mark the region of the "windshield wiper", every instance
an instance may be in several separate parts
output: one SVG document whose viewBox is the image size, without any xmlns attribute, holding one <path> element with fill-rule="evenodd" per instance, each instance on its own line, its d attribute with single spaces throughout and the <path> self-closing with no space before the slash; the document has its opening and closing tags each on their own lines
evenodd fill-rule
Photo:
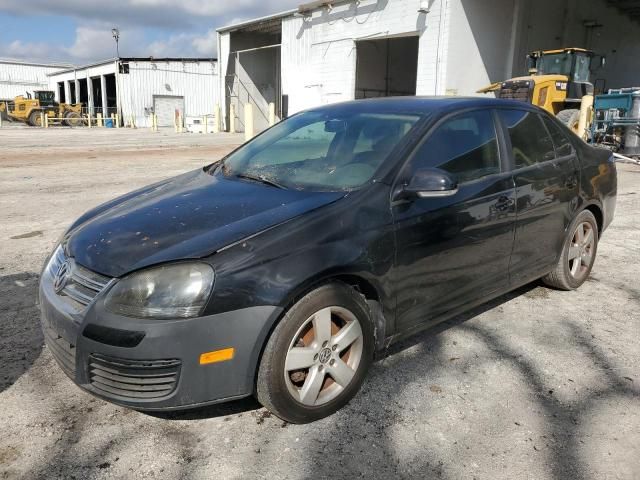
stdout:
<svg viewBox="0 0 640 480">
<path fill-rule="evenodd" d="M 258 182 L 275 187 L 281 189 L 286 189 L 286 187 L 275 182 L 269 179 L 263 175 L 254 175 L 247 173 L 237 173 L 235 177 L 254 181 Z"/>
</svg>

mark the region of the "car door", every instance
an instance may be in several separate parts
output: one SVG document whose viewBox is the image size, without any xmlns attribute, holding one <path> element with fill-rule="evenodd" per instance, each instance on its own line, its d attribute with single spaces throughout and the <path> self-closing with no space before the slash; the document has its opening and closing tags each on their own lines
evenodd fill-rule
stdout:
<svg viewBox="0 0 640 480">
<path fill-rule="evenodd" d="M 556 262 L 564 240 L 566 228 L 574 216 L 578 191 L 578 163 L 575 152 L 570 142 L 559 128 L 551 119 L 544 120 L 541 114 L 529 110 L 509 109 L 499 109 L 498 114 L 506 131 L 505 137 L 510 148 L 514 182 L 516 189 L 516 225 L 514 249 L 511 257 L 510 270 L 511 279 L 514 284 L 521 284 L 539 277 L 547 272 Z M 548 129 L 552 129 L 555 146 Z"/>
<path fill-rule="evenodd" d="M 436 125 L 415 150 L 399 175 L 395 190 L 408 183 L 415 172 L 426 167 L 436 167 L 455 175 L 459 182 L 457 194 L 449 196 L 391 202 L 396 241 L 396 263 L 393 276 L 397 302 L 396 311 L 397 331 L 405 331 L 438 321 L 440 317 L 462 306 L 507 287 L 509 259 L 513 243 L 515 215 L 515 191 L 512 178 L 503 160 L 500 132 L 496 127 L 493 110 L 482 109 L 456 114 L 446 118 Z"/>
</svg>

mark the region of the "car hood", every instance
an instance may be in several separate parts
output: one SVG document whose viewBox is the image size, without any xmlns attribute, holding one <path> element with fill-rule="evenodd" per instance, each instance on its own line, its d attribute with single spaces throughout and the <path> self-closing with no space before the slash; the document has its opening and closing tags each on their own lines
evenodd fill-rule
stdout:
<svg viewBox="0 0 640 480">
<path fill-rule="evenodd" d="M 83 266 L 104 275 L 118 277 L 137 269 L 164 262 L 205 257 L 230 244 L 344 197 L 345 192 L 305 192 L 281 189 L 249 181 L 225 178 L 220 175 L 212 175 L 203 170 L 197 170 L 126 195 L 90 211 L 73 224 L 65 239 L 67 253 Z"/>
</svg>

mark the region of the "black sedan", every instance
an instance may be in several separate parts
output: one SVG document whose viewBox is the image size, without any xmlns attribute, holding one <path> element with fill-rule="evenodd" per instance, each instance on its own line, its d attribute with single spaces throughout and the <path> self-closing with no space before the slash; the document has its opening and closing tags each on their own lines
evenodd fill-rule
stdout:
<svg viewBox="0 0 640 480">
<path fill-rule="evenodd" d="M 503 100 L 451 98 L 399 98 L 350 102 L 309 110 L 283 121 L 212 165 L 138 190 L 93 209 L 74 222 L 46 262 L 39 287 L 45 342 L 65 373 L 82 388 L 109 401 L 144 411 L 185 408 L 255 395 L 262 404 L 285 420 L 299 424 L 332 414 L 356 394 L 375 355 L 392 343 L 538 278 L 559 289 L 575 289 L 584 282 L 594 264 L 599 237 L 613 219 L 617 185 L 615 165 L 609 152 L 587 146 L 554 118 L 536 107 Z"/>
</svg>

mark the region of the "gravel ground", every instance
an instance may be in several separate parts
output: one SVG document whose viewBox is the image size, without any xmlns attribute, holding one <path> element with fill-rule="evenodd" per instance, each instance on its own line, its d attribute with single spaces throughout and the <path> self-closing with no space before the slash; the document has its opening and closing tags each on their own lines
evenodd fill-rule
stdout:
<svg viewBox="0 0 640 480">
<path fill-rule="evenodd" d="M 361 392 L 348 406 L 330 418 L 305 426 L 287 425 L 249 400 L 184 413 L 152 416 L 108 404 L 81 391 L 64 376 L 43 344 L 36 301 L 38 276 L 43 260 L 68 224 L 84 211 L 108 199 L 154 181 L 206 164 L 227 152 L 242 139 L 232 135 L 179 135 L 169 131 L 91 130 L 3 128 L 0 132 L 0 384 L 0 478 L 51 479 L 164 478 L 334 478 L 338 477 L 524 479 L 640 479 L 640 288 L 637 281 L 640 275 L 640 166 L 620 165 L 617 217 L 600 242 L 599 255 L 590 280 L 577 292 L 558 292 L 534 283 L 392 348 L 387 357 L 374 365 Z"/>
</svg>

